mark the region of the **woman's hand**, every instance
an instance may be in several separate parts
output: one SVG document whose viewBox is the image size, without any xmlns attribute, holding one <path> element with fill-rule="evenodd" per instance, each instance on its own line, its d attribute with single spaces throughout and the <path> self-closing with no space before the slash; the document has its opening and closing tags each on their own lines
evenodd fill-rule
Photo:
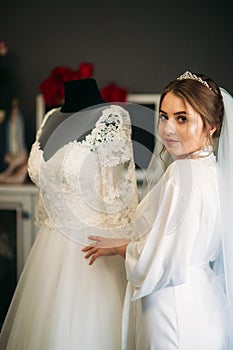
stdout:
<svg viewBox="0 0 233 350">
<path fill-rule="evenodd" d="M 82 249 L 83 252 L 88 254 L 83 256 L 87 259 L 91 257 L 89 264 L 90 266 L 94 263 L 96 259 L 102 256 L 110 256 L 119 255 L 125 258 L 125 254 L 127 246 L 129 242 L 125 240 L 121 239 L 111 239 L 98 236 L 89 236 L 88 238 L 96 242 L 92 245 L 87 246 Z"/>
</svg>

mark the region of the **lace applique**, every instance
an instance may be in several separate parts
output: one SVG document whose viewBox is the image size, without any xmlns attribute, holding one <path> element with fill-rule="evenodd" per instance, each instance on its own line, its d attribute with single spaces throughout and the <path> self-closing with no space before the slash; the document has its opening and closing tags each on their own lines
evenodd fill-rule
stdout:
<svg viewBox="0 0 233 350">
<path fill-rule="evenodd" d="M 133 233 L 133 220 L 136 208 L 138 203 L 137 190 L 135 167 L 134 163 L 132 159 L 127 166 L 123 168 L 118 166 L 113 168 L 105 168 L 106 172 L 102 171 L 103 185 L 103 200 L 105 204 L 106 212 L 105 216 L 106 222 L 106 226 L 112 229 L 112 233 L 115 238 L 121 238 L 130 239 Z M 113 176 L 118 180 L 114 182 L 111 181 Z M 117 178 L 116 173 L 119 173 Z"/>
<path fill-rule="evenodd" d="M 53 112 L 48 113 L 37 133 L 37 139 L 33 145 L 30 156 L 30 176 L 40 189 L 40 196 L 36 209 L 36 224 L 40 226 L 44 224 L 49 227 L 56 228 L 63 232 L 68 228 L 67 235 L 71 237 L 80 231 L 80 241 L 83 242 L 82 235 L 87 235 L 88 228 L 106 228 L 106 233 L 109 234 L 109 229 L 114 237 L 123 237 L 130 238 L 132 233 L 132 221 L 137 203 L 137 196 L 136 179 L 131 138 L 131 126 L 129 114 L 126 110 L 119 106 L 112 105 L 104 109 L 94 129 L 82 142 L 73 141 L 68 143 L 47 162 L 43 161 L 43 152 L 40 148 L 39 138 L 41 134 L 41 130 L 47 119 Z M 83 177 L 84 162 L 88 159 L 88 168 Z M 76 181 L 83 178 L 83 183 Z"/>
<path fill-rule="evenodd" d="M 36 186 L 39 187 L 39 178 L 41 162 L 42 155 L 42 151 L 40 148 L 39 138 L 40 138 L 42 131 L 42 130 L 48 119 L 58 108 L 50 110 L 48 113 L 46 113 L 40 126 L 36 134 L 36 139 L 31 148 L 28 161 L 28 173 L 31 179 Z"/>
<path fill-rule="evenodd" d="M 46 223 L 46 225 L 50 227 L 54 227 L 50 221 L 48 217 L 47 213 L 45 209 L 40 195 L 39 194 L 35 207 L 35 211 L 34 222 L 37 227 L 41 227 L 42 225 Z"/>
<path fill-rule="evenodd" d="M 42 151 L 40 147 L 39 139 L 41 135 L 42 131 L 43 128 L 48 119 L 57 109 L 52 109 L 52 110 L 47 113 L 46 113 L 40 126 L 36 134 L 36 139 L 31 148 L 31 149 L 28 161 L 28 173 L 31 179 L 35 185 L 39 188 L 40 186 L 40 172 L 42 156 Z M 46 221 L 48 226 L 53 227 L 52 223 L 50 222 L 49 224 L 49 221 L 47 213 L 42 202 L 40 194 L 39 193 L 35 207 L 35 214 L 34 221 L 36 226 L 39 227 L 43 225 Z"/>
<path fill-rule="evenodd" d="M 117 105 L 112 105 L 109 107 L 104 109 L 101 116 L 96 124 L 96 127 L 92 130 L 91 134 L 86 136 L 85 140 L 81 141 L 79 144 L 90 149 L 93 153 L 98 153 L 99 159 L 102 166 L 114 166 L 121 163 L 128 161 L 132 158 L 131 128 L 129 113 L 123 108 Z"/>
<path fill-rule="evenodd" d="M 38 141 L 35 141 L 35 142 L 32 146 L 29 157 L 28 162 L 28 173 L 31 179 L 36 186 L 39 187 L 39 175 L 41 160 L 42 154 L 41 154 L 39 146 Z"/>
</svg>

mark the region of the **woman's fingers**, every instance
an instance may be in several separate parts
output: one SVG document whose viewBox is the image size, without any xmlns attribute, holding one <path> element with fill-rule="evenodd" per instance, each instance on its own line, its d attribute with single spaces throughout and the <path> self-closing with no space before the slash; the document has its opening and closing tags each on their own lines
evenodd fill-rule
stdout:
<svg viewBox="0 0 233 350">
<path fill-rule="evenodd" d="M 93 254 L 89 262 L 89 265 L 92 265 L 98 257 L 98 255 L 97 257 L 94 253 L 94 256 Z"/>
<path fill-rule="evenodd" d="M 82 248 L 82 251 L 85 252 L 89 251 L 89 250 L 93 249 L 93 246 L 84 246 L 86 247 Z"/>
<path fill-rule="evenodd" d="M 99 236 L 91 235 L 87 237 L 89 238 L 88 239 L 99 242 L 99 240 L 100 242 L 103 237 Z"/>
<path fill-rule="evenodd" d="M 85 247 L 81 250 L 84 252 L 89 252 L 83 256 L 85 257 L 83 258 L 87 258 L 86 259 L 93 255 L 94 254 L 98 251 L 98 248 L 90 247 Z"/>
<path fill-rule="evenodd" d="M 85 257 L 87 260 L 90 256 L 91 258 L 89 262 L 89 265 L 92 265 L 98 257 L 102 256 L 104 255 L 102 251 L 98 249 L 93 249 L 87 253 L 84 257 Z"/>
</svg>

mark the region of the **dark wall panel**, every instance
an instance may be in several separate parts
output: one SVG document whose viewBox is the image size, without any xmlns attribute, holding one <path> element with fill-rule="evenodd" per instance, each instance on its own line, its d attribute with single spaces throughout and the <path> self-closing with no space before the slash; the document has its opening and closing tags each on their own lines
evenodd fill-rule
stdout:
<svg viewBox="0 0 233 350">
<path fill-rule="evenodd" d="M 21 105 L 27 122 L 26 133 L 28 148 L 33 141 L 35 134 L 35 96 L 39 91 L 38 87 L 56 65 L 65 65 L 75 69 L 82 61 L 91 61 L 95 66 L 95 76 L 100 87 L 105 85 L 112 81 L 127 88 L 129 92 L 150 92 L 159 93 L 163 85 L 187 69 L 198 72 L 202 72 L 212 77 L 233 94 L 233 80 L 232 65 L 233 61 L 232 28 L 232 0 L 224 0 L 220 2 L 208 1 L 144 1 L 139 5 L 137 1 L 97 2 L 70 0 L 66 1 L 54 0 L 27 1 L 1 2 L 1 35 L 0 40 L 6 41 L 9 47 L 16 56 L 18 61 Z"/>
</svg>

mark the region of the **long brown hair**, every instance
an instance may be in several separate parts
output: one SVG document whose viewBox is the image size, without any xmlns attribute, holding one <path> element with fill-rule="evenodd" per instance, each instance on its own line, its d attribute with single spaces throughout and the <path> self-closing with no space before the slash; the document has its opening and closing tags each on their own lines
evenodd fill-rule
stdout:
<svg viewBox="0 0 233 350">
<path fill-rule="evenodd" d="M 202 118 L 207 137 L 211 144 L 212 137 L 217 139 L 220 135 L 223 119 L 224 112 L 224 108 L 222 96 L 219 88 L 215 82 L 210 78 L 202 74 L 195 73 L 195 75 L 201 78 L 202 80 L 207 82 L 210 88 L 209 88 L 197 80 L 190 79 L 176 80 L 172 81 L 166 85 L 161 94 L 159 109 L 165 96 L 169 92 L 171 92 L 181 99 L 185 104 L 189 103 L 192 107 Z M 208 126 L 213 126 L 217 128 L 211 138 Z"/>
</svg>

